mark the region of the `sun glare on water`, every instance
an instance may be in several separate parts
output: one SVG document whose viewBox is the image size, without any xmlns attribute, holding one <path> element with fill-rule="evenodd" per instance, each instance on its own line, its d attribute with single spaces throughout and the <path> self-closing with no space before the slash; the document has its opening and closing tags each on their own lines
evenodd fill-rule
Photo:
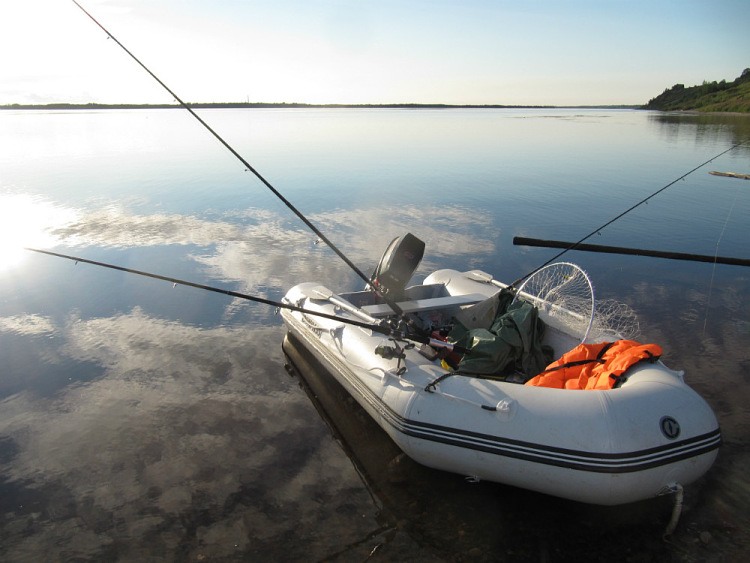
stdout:
<svg viewBox="0 0 750 563">
<path fill-rule="evenodd" d="M 57 241 L 56 237 L 52 234 L 52 230 L 70 221 L 74 213 L 69 209 L 58 207 L 51 203 L 25 194 L 0 194 L 0 273 L 8 271 L 20 265 L 30 253 L 24 247 L 47 248 L 54 245 Z"/>
</svg>

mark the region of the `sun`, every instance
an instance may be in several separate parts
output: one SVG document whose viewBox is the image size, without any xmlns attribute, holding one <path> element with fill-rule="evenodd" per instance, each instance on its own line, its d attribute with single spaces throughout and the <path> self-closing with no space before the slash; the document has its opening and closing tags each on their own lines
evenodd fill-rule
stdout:
<svg viewBox="0 0 750 563">
<path fill-rule="evenodd" d="M 0 272 L 4 272 L 18 267 L 30 253 L 24 247 L 35 247 L 48 248 L 58 242 L 52 233 L 54 229 L 68 223 L 72 218 L 74 214 L 70 209 L 61 207 L 37 197 L 26 194 L 0 194 Z"/>
</svg>

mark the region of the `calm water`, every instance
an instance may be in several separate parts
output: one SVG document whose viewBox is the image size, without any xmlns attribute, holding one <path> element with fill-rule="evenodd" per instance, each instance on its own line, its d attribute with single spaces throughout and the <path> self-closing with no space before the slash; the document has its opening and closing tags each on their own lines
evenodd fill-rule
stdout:
<svg viewBox="0 0 750 563">
<path fill-rule="evenodd" d="M 196 290 L 18 250 L 18 245 L 33 245 L 277 299 L 300 280 L 319 280 L 337 291 L 360 287 L 356 277 L 183 110 L 144 111 L 0 112 L 0 559 L 9 561 L 158 560 L 536 560 L 730 561 L 750 550 L 750 413 L 750 272 L 747 268 L 584 253 L 567 254 L 591 274 L 599 296 L 627 302 L 639 315 L 642 340 L 662 343 L 669 366 L 686 370 L 687 381 L 708 400 L 719 418 L 726 441 L 710 474 L 687 490 L 680 526 L 668 543 L 661 538 L 672 508 L 668 498 L 615 508 L 591 507 L 489 483 L 469 484 L 458 476 L 425 469 L 404 458 L 364 414 L 314 365 L 289 366 L 281 348 L 284 328 L 272 309 Z M 201 114 L 364 271 L 371 271 L 390 239 L 409 230 L 428 243 L 418 278 L 437 268 L 481 269 L 512 280 L 552 257 L 556 250 L 513 247 L 512 236 L 576 240 L 654 191 L 737 142 L 750 140 L 749 117 L 664 115 L 644 112 L 589 110 L 211 110 Z M 709 176 L 708 170 L 750 173 L 750 148 L 741 147 L 715 160 L 594 237 L 594 243 L 750 258 L 750 182 Z"/>
</svg>

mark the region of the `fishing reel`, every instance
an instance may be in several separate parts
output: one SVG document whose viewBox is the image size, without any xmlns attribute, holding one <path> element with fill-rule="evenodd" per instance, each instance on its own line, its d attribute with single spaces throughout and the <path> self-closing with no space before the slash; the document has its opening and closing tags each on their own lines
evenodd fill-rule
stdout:
<svg viewBox="0 0 750 563">
<path fill-rule="evenodd" d="M 382 345 L 378 345 L 375 350 L 375 354 L 382 357 L 386 359 L 394 359 L 392 358 L 404 359 L 406 356 L 404 351 L 405 350 L 394 346 Z"/>
<path fill-rule="evenodd" d="M 406 351 L 415 347 L 415 344 L 411 342 L 407 342 L 404 346 L 400 346 L 396 338 L 390 338 L 389 340 L 393 342 L 393 346 L 384 344 L 378 345 L 375 350 L 375 354 L 382 357 L 387 360 L 396 359 L 397 363 L 395 373 L 400 376 L 406 372 L 406 365 L 402 365 L 402 361 L 405 361 L 406 357 Z"/>
</svg>

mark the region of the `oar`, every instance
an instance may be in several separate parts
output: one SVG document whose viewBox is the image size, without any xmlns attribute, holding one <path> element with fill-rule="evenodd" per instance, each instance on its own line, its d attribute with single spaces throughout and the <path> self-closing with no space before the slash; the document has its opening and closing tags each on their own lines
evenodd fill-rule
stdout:
<svg viewBox="0 0 750 563">
<path fill-rule="evenodd" d="M 309 298 L 326 300 L 332 303 L 336 306 L 359 318 L 363 321 L 372 324 L 379 324 L 379 320 L 371 316 L 361 309 L 355 306 L 323 286 L 318 285 L 312 288 L 309 292 Z M 410 332 L 406 338 L 422 344 L 427 344 L 435 348 L 444 348 L 450 351 L 455 351 L 464 354 L 469 354 L 470 350 L 445 341 L 422 335 Z M 489 276 L 489 274 L 484 275 Z"/>
<path fill-rule="evenodd" d="M 571 242 L 554 240 L 550 240 L 522 237 L 513 237 L 513 245 L 540 247 L 559 248 L 582 251 L 604 253 L 632 255 L 662 258 L 667 259 L 700 262 L 745 266 L 750 266 L 750 259 L 704 255 L 666 251 L 651 250 Z"/>
<path fill-rule="evenodd" d="M 355 306 L 323 286 L 316 286 L 310 291 L 312 299 L 320 299 L 329 301 L 338 307 L 357 317 L 364 322 L 375 325 L 379 324 L 379 320 L 371 316 L 361 309 Z"/>
<path fill-rule="evenodd" d="M 471 270 L 465 274 L 467 278 L 472 280 L 484 283 L 489 283 L 498 287 L 506 289 L 507 285 L 499 281 L 494 279 L 491 274 L 485 272 L 480 270 Z"/>
</svg>

